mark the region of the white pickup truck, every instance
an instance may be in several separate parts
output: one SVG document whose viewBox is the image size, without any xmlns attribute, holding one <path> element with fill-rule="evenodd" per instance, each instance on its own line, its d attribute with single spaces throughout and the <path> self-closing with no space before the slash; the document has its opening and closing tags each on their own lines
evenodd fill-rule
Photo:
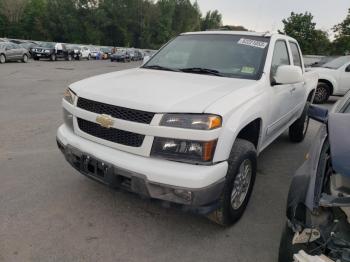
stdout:
<svg viewBox="0 0 350 262">
<path fill-rule="evenodd" d="M 71 84 L 65 92 L 63 101 L 64 123 L 57 131 L 57 142 L 67 161 L 77 170 L 88 177 L 113 187 L 118 187 L 167 204 L 206 215 L 219 224 L 231 225 L 241 217 L 248 203 L 253 187 L 257 170 L 257 155 L 288 128 L 291 141 L 301 143 L 307 131 L 309 120 L 307 114 L 308 104 L 312 102 L 318 78 L 316 73 L 305 73 L 301 52 L 296 40 L 283 35 L 246 32 L 211 31 L 207 32 L 184 33 L 171 41 L 139 68 L 96 76 Z"/>
<path fill-rule="evenodd" d="M 343 56 L 334 59 L 327 63 L 326 63 L 319 67 L 314 67 L 306 70 L 316 72 L 319 74 L 319 80 L 315 96 L 314 102 L 319 104 L 327 101 L 331 95 L 342 96 L 346 94 L 350 89 L 350 56 Z"/>
</svg>

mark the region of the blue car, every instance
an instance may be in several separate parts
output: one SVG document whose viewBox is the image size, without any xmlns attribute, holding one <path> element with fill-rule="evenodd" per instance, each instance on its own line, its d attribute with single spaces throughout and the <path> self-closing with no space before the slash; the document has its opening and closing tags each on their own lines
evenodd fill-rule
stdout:
<svg viewBox="0 0 350 262">
<path fill-rule="evenodd" d="M 281 239 L 279 257 L 279 262 L 300 261 L 329 261 L 327 260 L 311 260 L 311 256 L 323 256 L 335 261 L 350 262 L 350 92 L 341 100 L 329 111 L 321 107 L 310 106 L 309 113 L 310 118 L 322 123 L 318 133 L 314 138 L 313 144 L 302 167 L 298 170 L 293 178 L 289 193 L 287 205 L 287 222 Z"/>
</svg>

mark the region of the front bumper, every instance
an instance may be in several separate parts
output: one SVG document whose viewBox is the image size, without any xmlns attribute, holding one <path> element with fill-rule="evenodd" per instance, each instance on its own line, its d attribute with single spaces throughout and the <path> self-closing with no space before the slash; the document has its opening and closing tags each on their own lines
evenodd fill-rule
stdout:
<svg viewBox="0 0 350 262">
<path fill-rule="evenodd" d="M 218 207 L 218 201 L 221 195 L 224 185 L 227 168 L 226 162 L 211 166 L 199 166 L 157 159 L 148 158 L 127 153 L 89 141 L 74 134 L 72 130 L 64 125 L 59 128 L 57 135 L 57 140 L 58 146 L 64 155 L 67 161 L 77 170 L 84 175 L 114 188 L 120 188 L 140 195 L 147 198 L 160 200 L 165 204 L 173 206 L 178 206 L 185 210 L 194 211 L 201 214 L 207 214 L 214 210 Z"/>
</svg>

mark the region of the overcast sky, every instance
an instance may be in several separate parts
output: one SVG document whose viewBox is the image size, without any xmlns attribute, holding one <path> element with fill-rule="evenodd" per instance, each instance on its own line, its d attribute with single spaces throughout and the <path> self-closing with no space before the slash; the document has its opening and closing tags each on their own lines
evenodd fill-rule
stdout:
<svg viewBox="0 0 350 262">
<path fill-rule="evenodd" d="M 292 11 L 299 13 L 303 13 L 307 11 L 311 12 L 314 16 L 314 20 L 317 24 L 317 28 L 325 30 L 331 33 L 331 29 L 334 25 L 339 23 L 346 17 L 348 9 L 350 8 L 350 0 L 242 0 L 197 0 L 203 14 L 209 10 L 213 10 L 217 9 L 223 16 L 224 24 L 237 25 L 242 25 L 251 30 L 262 32 L 265 31 L 277 31 L 277 29 L 282 29 L 282 19 L 288 17 Z"/>
</svg>

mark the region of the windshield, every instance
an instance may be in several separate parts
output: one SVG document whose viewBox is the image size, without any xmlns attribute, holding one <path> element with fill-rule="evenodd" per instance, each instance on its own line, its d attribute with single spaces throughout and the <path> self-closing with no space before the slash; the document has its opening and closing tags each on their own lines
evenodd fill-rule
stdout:
<svg viewBox="0 0 350 262">
<path fill-rule="evenodd" d="M 164 69 L 179 71 L 184 71 L 188 73 L 206 73 L 210 74 L 214 72 L 221 76 L 237 78 L 255 79 L 259 79 L 261 76 L 268 47 L 269 42 L 269 38 L 254 36 L 215 34 L 206 34 L 194 35 L 182 35 L 176 38 L 167 45 L 156 54 L 151 59 L 143 68 Z"/>
<path fill-rule="evenodd" d="M 324 64 L 323 66 L 322 64 L 322 67 L 327 68 L 334 69 L 338 69 L 347 63 L 350 62 L 350 56 L 343 56 L 338 58 L 337 58 L 329 62 Z"/>
<path fill-rule="evenodd" d="M 55 47 L 55 43 L 51 43 L 47 42 L 49 43 L 42 43 L 42 47 L 50 48 L 54 48 Z"/>
</svg>

